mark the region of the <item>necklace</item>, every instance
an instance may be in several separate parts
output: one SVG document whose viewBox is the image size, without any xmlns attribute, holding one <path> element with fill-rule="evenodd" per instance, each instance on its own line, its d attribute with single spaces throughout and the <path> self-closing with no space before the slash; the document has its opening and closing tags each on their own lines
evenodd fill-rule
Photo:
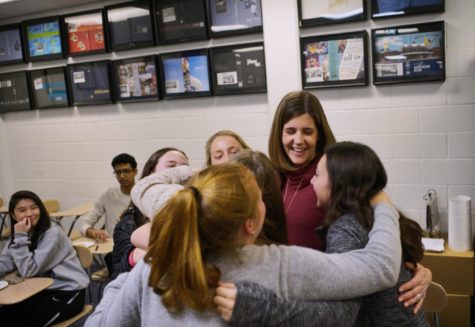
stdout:
<svg viewBox="0 0 475 327">
<path fill-rule="evenodd" d="M 296 190 L 291 199 L 289 204 L 285 210 L 286 215 L 287 213 L 290 209 L 297 194 L 303 181 L 304 177 L 303 175 L 298 185 Z M 285 207 L 285 203 L 287 196 L 288 189 L 289 183 L 289 178 L 287 178 L 287 181 L 285 190 L 284 194 L 284 198 L 283 202 Z"/>
</svg>

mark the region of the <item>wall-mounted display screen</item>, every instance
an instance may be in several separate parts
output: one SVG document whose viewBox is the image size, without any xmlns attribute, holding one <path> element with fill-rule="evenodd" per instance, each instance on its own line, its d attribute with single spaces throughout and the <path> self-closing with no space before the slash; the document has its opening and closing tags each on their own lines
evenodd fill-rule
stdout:
<svg viewBox="0 0 475 327">
<path fill-rule="evenodd" d="M 43 69 L 30 71 L 30 88 L 32 91 L 35 107 L 39 109 L 50 108 L 65 107 L 69 106 L 68 88 L 67 87 L 65 69 L 64 67 L 57 67 L 53 68 Z"/>
<path fill-rule="evenodd" d="M 29 92 L 28 87 L 27 74 L 24 70 L 19 72 L 14 72 L 10 73 L 0 74 L 0 113 L 25 110 L 29 110 L 31 107 Z"/>
<path fill-rule="evenodd" d="M 371 6 L 372 14 L 372 18 L 379 18 L 417 14 L 427 13 L 434 12 L 444 12 L 445 8 L 445 0 L 372 0 Z"/>
<path fill-rule="evenodd" d="M 60 18 L 58 17 L 50 17 L 50 18 L 28 21 L 24 23 L 24 28 L 27 39 L 26 44 L 28 57 L 30 61 L 35 61 L 55 59 L 59 59 L 63 57 L 63 51 Z"/>
<path fill-rule="evenodd" d="M 159 45 L 207 39 L 206 14 L 205 4 L 204 0 L 155 0 L 155 15 L 158 33 L 158 41 Z"/>
<path fill-rule="evenodd" d="M 110 47 L 114 51 L 140 48 L 154 46 L 154 34 L 151 16 L 150 1 L 135 1 L 122 4 L 106 7 L 106 13 L 109 27 Z"/>
<path fill-rule="evenodd" d="M 164 98 L 189 97 L 211 95 L 210 81 L 209 77 L 208 50 L 204 49 L 202 50 L 197 50 L 178 52 L 160 55 L 160 63 L 162 74 L 162 94 Z"/>
<path fill-rule="evenodd" d="M 342 1 L 330 0 L 298 0 L 299 5 L 298 8 L 301 27 L 305 27 L 340 23 L 361 20 L 365 20 L 367 16 L 366 11 L 366 0 L 346 0 Z"/>
<path fill-rule="evenodd" d="M 208 0 L 208 6 L 210 14 L 210 29 L 212 37 L 224 36 L 229 35 L 256 32 L 262 31 L 262 9 L 260 0 L 248 0 L 244 1 L 240 0 Z"/>
<path fill-rule="evenodd" d="M 81 63 L 72 65 L 68 65 L 68 71 L 71 91 L 72 103 L 74 105 L 86 105 L 105 104 L 112 103 L 112 98 L 110 88 L 110 84 L 109 61 L 98 61 L 100 62 Z"/>
<path fill-rule="evenodd" d="M 113 62 L 113 66 L 115 91 L 116 101 L 130 101 L 153 100 L 158 100 L 159 94 L 157 80 L 157 73 L 155 56 L 149 56 L 145 57 L 126 59 Z"/>
<path fill-rule="evenodd" d="M 21 31 L 21 27 L 18 23 L 14 25 L 4 26 L 0 26 L 0 65 L 7 65 L 11 64 L 24 62 L 24 56 L 22 38 Z"/>
<path fill-rule="evenodd" d="M 304 88 L 365 85 L 368 85 L 367 52 L 367 35 L 365 31 L 341 34 L 329 35 L 307 37 L 301 39 L 301 51 L 302 83 Z"/>
<path fill-rule="evenodd" d="M 373 60 L 373 80 L 374 84 L 436 80 L 445 80 L 445 66 L 444 21 L 431 23 L 392 27 L 372 30 Z"/>
<path fill-rule="evenodd" d="M 211 65 L 213 88 L 214 95 L 256 92 L 266 92 L 266 73 L 264 47 L 263 43 L 257 43 L 253 44 L 248 44 L 225 47 L 211 48 Z"/>
<path fill-rule="evenodd" d="M 101 9 L 99 11 L 80 13 L 64 17 L 67 34 L 68 55 L 75 56 L 73 55 L 96 53 L 101 53 L 106 51 L 105 33 L 103 23 L 103 13 Z"/>
</svg>

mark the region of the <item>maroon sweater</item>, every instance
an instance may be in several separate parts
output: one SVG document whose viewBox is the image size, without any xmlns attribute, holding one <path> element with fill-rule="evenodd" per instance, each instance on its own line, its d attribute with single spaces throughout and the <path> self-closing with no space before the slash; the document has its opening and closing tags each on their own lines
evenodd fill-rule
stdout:
<svg viewBox="0 0 475 327">
<path fill-rule="evenodd" d="M 284 207 L 286 211 L 287 228 L 289 244 L 301 246 L 319 250 L 323 250 L 324 243 L 317 234 L 316 229 L 323 224 L 324 216 L 324 212 L 316 206 L 317 198 L 312 186 L 310 182 L 315 173 L 317 161 L 311 163 L 306 167 L 302 168 L 297 171 L 289 173 L 285 173 L 283 177 L 282 194 L 284 202 Z"/>
</svg>

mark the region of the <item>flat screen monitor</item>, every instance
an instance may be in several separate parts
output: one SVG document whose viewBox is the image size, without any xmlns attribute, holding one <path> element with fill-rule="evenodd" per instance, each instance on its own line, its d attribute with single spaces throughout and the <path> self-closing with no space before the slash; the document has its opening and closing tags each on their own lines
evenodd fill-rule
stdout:
<svg viewBox="0 0 475 327">
<path fill-rule="evenodd" d="M 103 20 L 103 11 L 101 10 L 74 14 L 64 17 L 65 31 L 67 31 L 67 43 L 66 41 L 69 56 L 97 53 L 102 53 L 106 51 L 106 44 Z"/>
<path fill-rule="evenodd" d="M 366 5 L 366 0 L 346 0 L 342 1 L 328 0 L 298 0 L 298 9 L 300 21 L 300 27 L 306 27 L 342 23 L 353 21 L 365 20 L 367 16 Z"/>
<path fill-rule="evenodd" d="M 1 26 L 0 29 L 0 65 L 7 65 L 24 62 L 24 53 L 22 36 L 20 24 L 13 24 L 15 25 Z"/>
<path fill-rule="evenodd" d="M 204 0 L 155 0 L 155 14 L 157 29 L 158 41 L 159 45 L 176 43 L 207 39 L 206 9 Z"/>
<path fill-rule="evenodd" d="M 445 0 L 372 0 L 371 5 L 372 19 L 417 14 L 429 13 L 434 12 L 444 12 L 445 8 Z"/>
<path fill-rule="evenodd" d="M 50 68 L 30 71 L 30 85 L 34 99 L 35 107 L 39 109 L 66 107 L 70 106 L 69 105 L 68 86 L 67 88 L 65 69 L 64 67 L 53 67 L 55 68 Z"/>
<path fill-rule="evenodd" d="M 213 94 L 218 95 L 245 93 L 266 92 L 266 73 L 264 47 L 263 43 L 256 43 L 252 44 L 247 44 L 223 47 L 212 48 L 210 51 L 212 79 L 213 85 Z"/>
<path fill-rule="evenodd" d="M 367 35 L 366 31 L 348 33 L 307 37 L 301 39 L 301 66 L 302 84 L 304 89 L 324 87 L 368 85 L 367 44 Z"/>
<path fill-rule="evenodd" d="M 373 80 L 374 84 L 439 80 L 445 80 L 446 75 L 445 70 L 445 52 L 444 21 L 439 22 L 382 28 L 372 30 L 373 60 Z"/>
<path fill-rule="evenodd" d="M 117 101 L 134 101 L 155 100 L 159 100 L 159 94 L 157 80 L 156 56 L 147 56 L 145 57 L 133 58 L 115 61 L 113 63 L 113 68 L 115 91 L 115 96 Z"/>
<path fill-rule="evenodd" d="M 204 49 L 162 54 L 160 57 L 160 65 L 162 73 L 162 94 L 164 98 L 190 97 L 211 95 L 208 58 L 208 50 Z"/>
<path fill-rule="evenodd" d="M 72 65 L 68 65 L 68 76 L 70 83 L 71 96 L 73 105 L 95 105 L 112 103 L 112 97 L 110 88 L 109 61 L 99 61 L 97 62 L 81 63 Z"/>
<path fill-rule="evenodd" d="M 135 1 L 106 7 L 106 13 L 109 27 L 110 49 L 114 51 L 126 50 L 154 46 L 154 34 L 151 15 L 150 1 Z"/>
<path fill-rule="evenodd" d="M 15 72 L 0 74 L 0 113 L 28 110 L 31 109 L 31 105 L 29 91 L 28 86 L 27 73 L 24 71 L 18 71 L 20 72 Z"/>
<path fill-rule="evenodd" d="M 244 1 L 240 0 L 209 0 L 208 9 L 209 7 L 210 28 L 211 37 L 215 37 L 257 32 L 262 31 L 262 11 L 261 0 L 248 0 Z"/>
<path fill-rule="evenodd" d="M 26 43 L 28 59 L 30 61 L 36 61 L 58 59 L 63 58 L 63 50 L 60 17 L 56 16 L 52 17 L 34 20 L 24 22 L 24 29 L 27 40 Z"/>
</svg>

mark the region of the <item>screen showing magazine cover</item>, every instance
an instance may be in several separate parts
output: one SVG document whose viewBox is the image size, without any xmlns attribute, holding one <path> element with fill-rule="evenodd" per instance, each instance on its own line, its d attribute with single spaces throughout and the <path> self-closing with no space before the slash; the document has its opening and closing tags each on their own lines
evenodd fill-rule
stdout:
<svg viewBox="0 0 475 327">
<path fill-rule="evenodd" d="M 94 13 L 76 16 L 65 17 L 65 21 L 68 33 L 69 54 L 73 54 L 98 51 L 105 50 L 105 46 L 103 22 L 101 11 L 96 13 Z"/>
<path fill-rule="evenodd" d="M 247 91 L 266 91 L 266 74 L 264 56 L 264 45 L 250 45 L 231 48 L 218 48 L 212 49 L 213 57 L 213 69 L 216 87 L 216 93 L 228 93 L 225 91 L 230 91 L 234 90 L 239 92 L 242 89 L 247 89 Z"/>
<path fill-rule="evenodd" d="M 303 49 L 302 58 L 304 66 L 304 86 L 320 86 L 335 84 L 341 85 L 346 84 L 365 84 L 365 51 L 364 32 L 349 36 L 337 35 L 334 40 L 328 37 L 315 37 L 303 39 Z"/>
<path fill-rule="evenodd" d="M 35 98 L 36 105 L 38 108 L 63 107 L 68 107 L 68 101 L 67 88 L 63 66 L 57 68 L 52 68 L 41 70 L 31 71 L 31 81 Z"/>
<path fill-rule="evenodd" d="M 322 0 L 318 1 L 312 0 L 300 0 L 300 8 L 299 8 L 301 23 L 302 26 L 307 26 L 327 24 L 357 20 L 361 20 L 365 18 L 365 4 L 363 0 Z"/>
<path fill-rule="evenodd" d="M 61 54 L 62 50 L 60 32 L 60 27 L 59 20 L 55 20 L 53 21 L 29 25 L 27 27 L 27 33 L 30 57 L 37 57 L 46 55 L 57 54 Z"/>
<path fill-rule="evenodd" d="M 168 58 L 164 57 L 163 61 L 163 65 L 165 85 L 166 95 L 176 94 L 204 92 L 210 91 L 208 63 L 208 57 L 205 55 L 185 55 L 173 58 Z"/>
<path fill-rule="evenodd" d="M 372 0 L 372 17 L 374 18 L 390 16 L 396 16 L 419 13 L 430 12 L 440 12 L 444 10 L 444 0 Z"/>
<path fill-rule="evenodd" d="M 120 61 L 115 63 L 115 68 L 118 84 L 118 99 L 138 99 L 144 97 L 152 98 L 154 97 L 158 98 L 157 78 L 156 69 L 156 65 L 154 57 L 149 57 L 137 59 Z"/>
<path fill-rule="evenodd" d="M 21 32 L 19 27 L 1 31 L 0 32 L 0 64 L 12 62 L 18 62 L 23 60 L 23 52 L 21 44 L 21 39 L 20 34 Z"/>
<path fill-rule="evenodd" d="M 426 79 L 445 79 L 445 67 L 444 44 L 443 22 L 436 22 L 438 23 L 399 27 L 377 30 L 373 30 L 373 40 L 374 66 L 375 82 L 394 81 L 402 81 Z"/>
<path fill-rule="evenodd" d="M 94 63 L 86 63 L 74 65 L 68 67 L 74 105 L 98 104 L 105 103 L 111 103 L 111 97 L 108 66 L 107 62 L 96 62 Z"/>
<path fill-rule="evenodd" d="M 187 41 L 205 39 L 207 38 L 206 27 L 205 5 L 203 1 L 191 0 L 175 0 L 171 1 L 156 1 L 156 14 L 158 29 L 159 43 L 174 43 L 182 41 Z"/>
<path fill-rule="evenodd" d="M 262 17 L 261 0 L 248 0 L 244 1 L 240 0 L 210 0 L 211 22 L 211 31 L 217 33 L 227 31 L 236 31 L 250 29 L 262 26 Z"/>
<path fill-rule="evenodd" d="M 0 74 L 0 112 L 6 112 L 22 110 L 26 110 L 30 109 L 30 101 L 29 97 L 27 81 L 26 72 L 22 71 L 23 72 L 17 72 L 2 74 Z"/>
<path fill-rule="evenodd" d="M 140 46 L 150 46 L 154 44 L 151 15 L 148 2 L 138 4 L 120 8 L 108 9 L 107 12 L 112 48 L 116 50 L 129 49 Z"/>
</svg>

